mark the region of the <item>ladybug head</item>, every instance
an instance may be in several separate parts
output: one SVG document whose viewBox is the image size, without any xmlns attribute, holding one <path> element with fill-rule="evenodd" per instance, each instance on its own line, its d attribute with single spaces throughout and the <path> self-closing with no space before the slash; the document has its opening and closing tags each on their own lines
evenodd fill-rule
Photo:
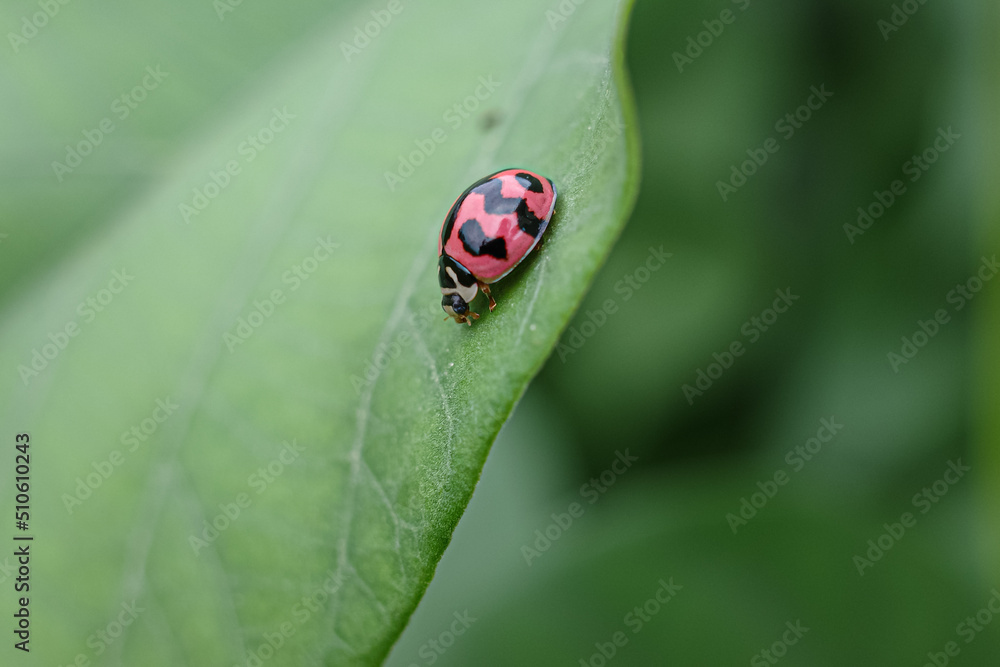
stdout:
<svg viewBox="0 0 1000 667">
<path fill-rule="evenodd" d="M 465 323 L 471 326 L 471 319 L 479 319 L 478 313 L 471 312 L 468 303 L 457 293 L 445 294 L 442 299 L 442 307 L 449 317 L 453 318 L 458 324 Z"/>
</svg>

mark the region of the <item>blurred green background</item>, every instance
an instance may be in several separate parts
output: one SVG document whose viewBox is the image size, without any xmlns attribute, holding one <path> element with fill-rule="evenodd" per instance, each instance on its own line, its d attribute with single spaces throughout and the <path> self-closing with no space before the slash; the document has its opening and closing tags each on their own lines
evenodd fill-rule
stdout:
<svg viewBox="0 0 1000 667">
<path fill-rule="evenodd" d="M 627 50 L 642 132 L 643 182 L 634 215 L 567 333 L 494 445 L 475 495 L 413 619 L 387 661 L 388 665 L 851 665 L 995 664 L 1000 651 L 1000 621 L 987 605 L 1000 609 L 1000 457 L 996 456 L 1000 425 L 1000 281 L 987 281 L 970 303 L 952 293 L 1000 249 L 998 226 L 998 7 L 987 0 L 896 4 L 918 9 L 896 30 L 884 33 L 896 5 L 858 0 L 664 2 L 637 0 Z M 261 72 L 326 22 L 361 3 L 241 4 L 238 14 L 216 24 L 212 3 L 204 0 L 188 22 L 162 4 L 107 3 L 105 14 L 71 3 L 73 32 L 53 23 L 21 48 L 40 52 L 1 69 L 4 90 L 34 90 L 34 95 L 4 95 L 0 235 L 17 226 L 17 262 L 3 260 L 0 236 L 0 303 L 14 302 L 18 288 L 44 274 L 81 239 L 99 234 L 129 193 L 167 173 L 178 149 L 215 124 L 218 99 L 236 100 Z M 204 45 L 170 62 L 160 101 L 142 107 L 54 196 L 50 164 L 87 118 L 107 116 L 107 99 L 129 87 L 177 39 Z M 894 368 L 889 359 L 942 308 L 949 317 L 911 360 Z M 906 189 L 862 235 L 844 232 L 897 179 Z M 915 182 L 905 165 L 949 129 L 960 136 Z M 778 148 L 724 201 L 717 186 L 773 139 Z M 833 94 L 791 133 L 779 122 L 808 102 L 814 87 Z M 844 426 L 808 459 L 795 448 L 809 447 L 825 419 Z M 19 1 L 1 10 L 10 30 L 35 4 Z M 799 297 L 771 323 L 768 312 L 781 290 Z M 860 573 L 858 563 L 880 541 L 890 547 Z M 667 603 L 653 602 L 663 582 L 679 586 Z M 671 256 L 647 275 L 650 248 Z M 162 10 L 157 31 L 131 29 Z M 61 44 L 58 58 L 41 49 L 44 39 Z M 908 511 L 915 525 L 895 528 Z"/>
<path fill-rule="evenodd" d="M 1000 621 L 979 633 L 959 624 L 982 611 L 1000 583 L 996 534 L 996 365 L 999 284 L 987 283 L 966 308 L 952 291 L 997 252 L 997 6 L 988 2 L 927 3 L 886 40 L 877 21 L 891 19 L 893 4 L 844 0 L 768 3 L 638 1 L 627 48 L 642 132 L 643 182 L 635 213 L 569 330 L 495 444 L 476 493 L 415 617 L 390 658 L 389 665 L 605 664 L 639 665 L 922 665 L 933 659 L 964 665 L 993 665 L 1000 654 Z M 725 202 L 716 187 L 771 136 L 780 148 Z M 844 228 L 898 179 L 906 190 L 853 244 Z M 889 358 L 940 308 L 951 319 L 896 373 Z M 736 18 L 680 72 L 673 58 L 727 8 Z M 907 511 L 915 521 L 862 576 L 855 561 Z M 738 340 L 745 351 L 691 403 L 682 391 Z M 684 587 L 637 633 L 626 617 L 672 579 Z M 906 163 L 933 145 L 940 127 L 962 136 L 915 180 Z M 807 102 L 812 85 L 833 94 L 793 135 L 776 123 Z M 651 246 L 673 254 L 627 301 L 627 278 L 645 264 Z M 785 457 L 815 436 L 824 417 L 844 427 L 809 460 Z M 626 450 L 639 459 L 599 497 L 587 488 Z M 799 299 L 764 332 L 750 320 L 772 306 L 777 289 L 790 289 Z M 776 493 L 734 534 L 727 517 L 759 491 L 758 482 Z M 455 612 L 479 619 L 445 651 Z M 608 299 L 619 308 L 597 330 L 588 323 Z M 972 470 L 935 487 L 953 460 Z M 799 641 L 785 624 L 799 621 L 809 629 Z M 557 537 L 545 551 L 521 552 L 545 545 L 535 530 Z M 584 509 L 580 518 L 560 518 L 575 501 Z M 783 486 L 767 485 L 780 470 L 788 475 Z M 624 631 L 625 646 L 609 646 L 617 631 Z"/>
</svg>

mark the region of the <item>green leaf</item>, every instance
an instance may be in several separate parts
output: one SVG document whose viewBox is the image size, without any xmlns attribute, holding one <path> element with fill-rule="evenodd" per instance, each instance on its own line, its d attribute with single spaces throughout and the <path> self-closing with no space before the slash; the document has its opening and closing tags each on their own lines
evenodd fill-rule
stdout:
<svg viewBox="0 0 1000 667">
<path fill-rule="evenodd" d="M 140 5 L 124 0 L 108 0 L 99 7 L 82 4 L 48 5 L 51 19 L 39 18 L 38 2 L 18 2 L 19 9 L 11 8 L 4 43 L 10 50 L 0 64 L 4 93 L 4 122 L 0 127 L 0 198 L 4 203 L 0 233 L 9 236 L 0 246 L 0 300 L 62 259 L 81 239 L 113 221 L 115 211 L 154 184 L 159 174 L 173 167 L 169 158 L 208 121 L 215 123 L 233 107 L 245 102 L 241 95 L 278 56 L 334 17 L 344 22 L 357 1 L 334 3 L 297 2 L 295 11 L 263 3 L 185 0 Z M 25 44 L 11 38 L 22 33 L 32 35 Z M 67 166 L 70 150 L 78 157 Z M 31 19 L 43 26 L 34 32 Z M 57 171 L 56 162 L 70 171 Z"/>
<path fill-rule="evenodd" d="M 365 48 L 346 54 L 344 47 L 372 17 L 369 6 L 306 43 L 237 106 L 218 110 L 222 122 L 186 148 L 150 188 L 130 193 L 115 218 L 6 301 L 0 328 L 0 367 L 8 369 L 0 410 L 7 431 L 31 434 L 33 566 L 32 618 L 37 628 L 31 655 L 48 663 L 69 664 L 79 656 L 108 665 L 246 664 L 253 654 L 269 665 L 377 664 L 385 657 L 421 597 L 472 493 L 491 444 L 511 409 L 548 355 L 627 218 L 638 184 L 636 128 L 623 63 L 623 42 L 630 3 L 591 0 L 565 16 L 525 1 L 467 7 L 458 3 L 406 4 Z M 443 321 L 436 277 L 436 234 L 453 198 L 474 179 L 508 165 L 529 168 L 552 178 L 561 196 L 544 244 L 493 290 L 499 307 L 470 328 Z M 419 165 L 391 189 L 386 175 L 412 154 Z M 13 510 L 10 494 L 4 494 L 0 511 Z"/>
</svg>

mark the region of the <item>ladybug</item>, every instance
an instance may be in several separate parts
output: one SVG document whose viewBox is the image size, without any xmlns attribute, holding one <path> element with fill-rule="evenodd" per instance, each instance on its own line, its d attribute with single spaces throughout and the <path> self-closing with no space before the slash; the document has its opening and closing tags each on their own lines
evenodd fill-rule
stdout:
<svg viewBox="0 0 1000 667">
<path fill-rule="evenodd" d="M 497 306 L 487 286 L 506 276 L 527 256 L 540 240 L 553 214 L 557 195 L 554 184 L 547 178 L 523 169 L 506 169 L 481 179 L 465 190 L 454 203 L 444 221 L 439 240 L 438 274 L 444 311 L 458 323 L 471 324 L 480 315 L 472 311 L 469 305 L 481 289 L 489 299 L 489 308 L 491 312 Z"/>
</svg>

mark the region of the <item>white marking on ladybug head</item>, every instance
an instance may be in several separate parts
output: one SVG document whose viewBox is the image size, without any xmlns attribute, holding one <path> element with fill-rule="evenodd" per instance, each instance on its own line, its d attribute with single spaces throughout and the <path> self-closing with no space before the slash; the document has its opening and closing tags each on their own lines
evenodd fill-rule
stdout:
<svg viewBox="0 0 1000 667">
<path fill-rule="evenodd" d="M 478 284 L 475 283 L 470 286 L 465 286 L 461 284 L 454 270 L 450 267 L 446 267 L 445 270 L 456 286 L 455 288 L 441 287 L 442 295 L 458 294 L 467 303 L 471 303 L 478 293 Z"/>
</svg>

